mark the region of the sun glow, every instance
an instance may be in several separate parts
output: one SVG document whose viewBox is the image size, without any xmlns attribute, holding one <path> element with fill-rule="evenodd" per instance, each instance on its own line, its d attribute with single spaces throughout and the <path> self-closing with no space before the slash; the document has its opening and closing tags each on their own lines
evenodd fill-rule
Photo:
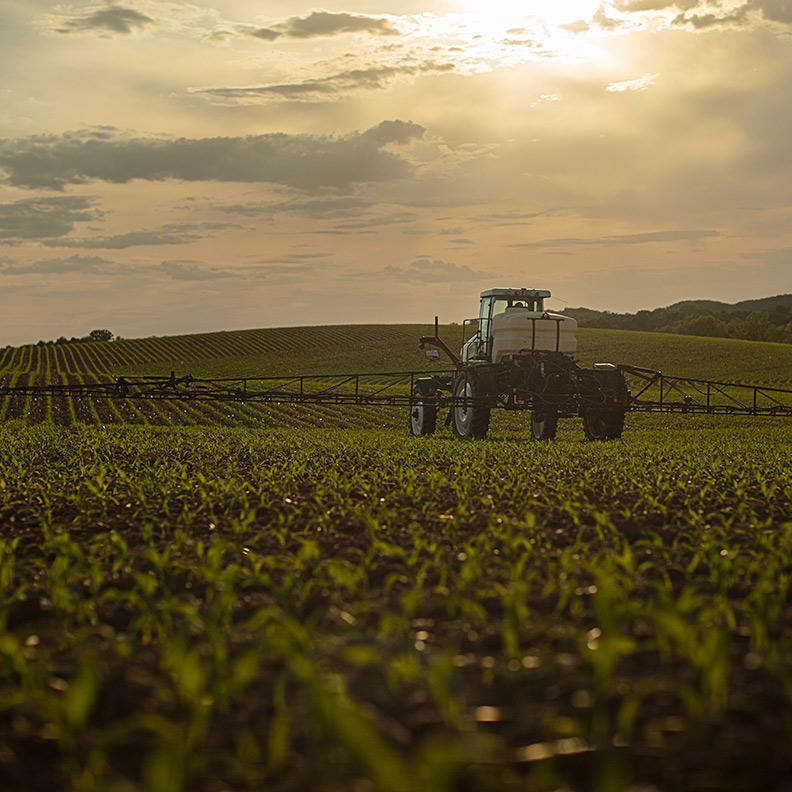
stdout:
<svg viewBox="0 0 792 792">
<path fill-rule="evenodd" d="M 549 27 L 553 27 L 582 20 L 590 20 L 601 4 L 601 0 L 530 0 L 524 3 L 514 2 L 514 0 L 461 0 L 462 11 L 473 14 L 487 20 L 490 26 L 497 25 L 504 28 L 517 27 L 529 20 L 539 20 Z"/>
<path fill-rule="evenodd" d="M 464 48 L 464 56 L 457 62 L 457 68 L 462 72 L 488 71 L 495 68 L 523 63 L 527 61 L 552 59 L 573 62 L 588 61 L 597 55 L 597 46 L 588 34 L 593 17 L 602 4 L 600 0 L 530 0 L 520 4 L 512 0 L 458 0 L 458 12 L 444 16 L 423 18 L 418 26 L 418 36 L 442 38 Z"/>
</svg>

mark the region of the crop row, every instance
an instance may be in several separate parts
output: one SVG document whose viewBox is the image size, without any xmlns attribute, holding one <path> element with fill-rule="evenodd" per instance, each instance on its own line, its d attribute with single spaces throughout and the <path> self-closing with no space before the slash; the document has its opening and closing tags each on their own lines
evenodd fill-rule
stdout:
<svg viewBox="0 0 792 792">
<path fill-rule="evenodd" d="M 0 350 L 0 385 L 109 382 L 117 375 L 157 374 L 167 376 L 170 371 L 207 378 L 231 378 L 370 371 L 417 370 L 428 365 L 415 342 L 425 328 L 406 326 L 344 326 L 311 328 L 287 328 L 104 342 L 46 345 Z M 32 422 L 53 420 L 56 424 L 93 423 L 190 424 L 236 426 L 338 426 L 396 425 L 402 422 L 401 413 L 333 407 L 296 407 L 272 405 L 231 405 L 97 399 L 68 400 L 58 397 L 0 397 L 0 420 L 16 418 Z M 789 388 L 792 368 L 792 346 L 784 345 L 600 330 L 582 330 L 579 335 L 579 357 L 584 366 L 600 361 L 626 362 L 675 374 L 732 381 L 757 382 Z M 441 331 L 453 346 L 455 337 L 461 342 L 461 328 L 445 327 Z M 734 392 L 737 401 L 752 396 Z M 762 397 L 760 407 L 774 403 Z"/>
<path fill-rule="evenodd" d="M 371 339 L 397 346 L 414 340 L 415 331 L 392 326 L 351 327 L 347 325 L 317 328 L 283 328 L 210 333 L 179 336 L 146 338 L 103 342 L 36 345 L 0 350 L 0 372 L 36 369 L 45 360 L 69 373 L 92 373 L 99 374 L 141 366 L 148 367 L 163 363 L 186 363 L 194 361 L 241 357 L 279 355 L 309 350 L 363 346 Z"/>
<path fill-rule="evenodd" d="M 350 348 L 367 350 L 369 367 L 372 360 L 371 351 L 405 346 L 406 339 L 414 341 L 412 328 L 386 327 L 294 328 L 92 343 L 52 344 L 3 350 L 0 362 L 0 385 L 80 384 L 112 381 L 112 377 L 121 374 L 167 374 L 172 367 L 179 368 L 179 374 L 192 373 L 201 376 L 260 376 L 284 369 L 298 374 L 316 369 L 318 355 L 333 356 L 321 350 L 342 349 L 342 361 Z M 24 395 L 0 398 L 0 419 L 21 419 L 32 422 L 53 420 L 57 424 L 89 423 L 218 424 L 232 426 L 257 426 L 280 422 L 287 426 L 340 424 L 367 425 L 379 423 L 372 411 L 355 411 L 353 415 L 343 408 L 306 407 L 297 411 L 276 406 L 193 404 L 144 400 L 117 400 Z M 409 346 L 414 355 L 417 348 L 412 342 Z"/>
<path fill-rule="evenodd" d="M 0 439 L 0 654 L 0 787 L 11 790 L 33 788 L 180 790 L 307 788 L 321 778 L 329 789 L 426 790 L 755 788 L 758 766 L 767 788 L 776 788 L 792 771 L 787 742 L 792 698 L 792 625 L 788 617 L 792 562 L 790 427 L 754 420 L 725 430 L 714 421 L 638 425 L 629 444 L 524 444 L 505 437 L 464 445 L 439 437 L 421 441 L 388 432 L 56 427 L 8 425 Z"/>
</svg>

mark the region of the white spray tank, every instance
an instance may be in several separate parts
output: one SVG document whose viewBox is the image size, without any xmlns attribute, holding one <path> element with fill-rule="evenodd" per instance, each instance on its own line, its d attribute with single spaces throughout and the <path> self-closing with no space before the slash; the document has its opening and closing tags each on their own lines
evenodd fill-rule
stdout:
<svg viewBox="0 0 792 792">
<path fill-rule="evenodd" d="M 570 317 L 553 313 L 532 311 L 527 308 L 514 306 L 492 317 L 492 362 L 497 363 L 506 355 L 517 354 L 525 354 L 536 351 L 553 351 L 571 355 L 576 352 L 576 337 L 577 321 Z"/>
</svg>

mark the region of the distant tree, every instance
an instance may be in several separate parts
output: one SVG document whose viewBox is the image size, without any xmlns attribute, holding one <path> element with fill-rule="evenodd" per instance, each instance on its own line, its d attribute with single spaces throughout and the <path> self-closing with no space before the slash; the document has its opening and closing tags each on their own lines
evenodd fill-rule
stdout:
<svg viewBox="0 0 792 792">
<path fill-rule="evenodd" d="M 729 334 L 727 324 L 710 313 L 708 314 L 692 314 L 678 320 L 662 329 L 667 332 L 690 335 L 714 337 L 725 337 Z"/>
<path fill-rule="evenodd" d="M 645 310 L 641 310 L 636 313 L 633 321 L 631 329 L 646 331 L 653 329 L 652 312 Z"/>
<path fill-rule="evenodd" d="M 88 336 L 85 340 L 93 342 L 105 341 L 109 341 L 113 340 L 113 333 L 106 329 L 97 329 L 91 331 Z"/>
<path fill-rule="evenodd" d="M 787 325 L 792 321 L 792 311 L 785 305 L 778 305 L 769 314 L 769 321 L 776 326 Z"/>
<path fill-rule="evenodd" d="M 769 315 L 767 311 L 753 311 L 743 318 L 738 318 L 734 319 L 727 324 L 728 332 L 731 337 L 736 338 L 758 341 L 764 341 L 775 340 L 774 335 L 775 327 L 769 322 Z"/>
</svg>

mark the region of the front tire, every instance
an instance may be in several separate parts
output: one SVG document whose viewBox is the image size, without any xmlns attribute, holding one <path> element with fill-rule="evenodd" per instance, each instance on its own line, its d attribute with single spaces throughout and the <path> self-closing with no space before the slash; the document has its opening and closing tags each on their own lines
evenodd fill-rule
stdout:
<svg viewBox="0 0 792 792">
<path fill-rule="evenodd" d="M 554 410 L 544 412 L 534 411 L 531 414 L 531 430 L 533 439 L 538 440 L 551 440 L 555 438 L 557 429 L 558 419 L 558 415 Z"/>
<path fill-rule="evenodd" d="M 413 436 L 418 437 L 428 436 L 434 433 L 436 429 L 437 409 L 437 405 L 433 403 L 427 404 L 422 401 L 415 401 L 410 405 L 409 422 L 409 427 Z M 419 384 L 415 384 L 412 393 L 413 397 L 422 397 L 433 396 L 436 394 L 427 390 Z"/>
<path fill-rule="evenodd" d="M 464 371 L 459 374 L 454 384 L 453 393 L 455 399 L 477 400 L 471 403 L 455 404 L 451 409 L 451 423 L 454 434 L 460 439 L 480 439 L 485 437 L 489 428 L 490 416 L 490 407 L 483 405 L 477 401 L 482 395 L 477 378 L 472 371 Z"/>
<path fill-rule="evenodd" d="M 624 410 L 602 410 L 583 414 L 583 428 L 587 441 L 605 441 L 620 438 L 623 430 L 625 415 Z"/>
</svg>

